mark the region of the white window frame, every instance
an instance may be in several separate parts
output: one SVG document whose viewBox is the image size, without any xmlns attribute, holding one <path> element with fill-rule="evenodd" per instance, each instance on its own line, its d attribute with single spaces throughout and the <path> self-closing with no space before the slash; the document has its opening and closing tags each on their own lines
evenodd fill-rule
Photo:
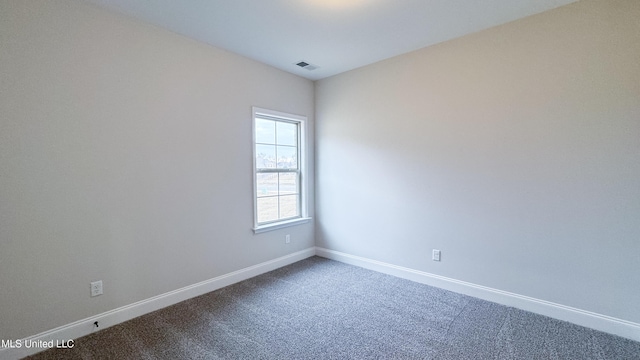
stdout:
<svg viewBox="0 0 640 360">
<path fill-rule="evenodd" d="M 306 125 L 307 117 L 256 107 L 252 107 L 252 130 L 253 178 L 254 227 L 253 227 L 254 233 L 259 233 L 296 225 L 308 222 L 312 219 L 308 217 L 307 184 L 308 173 L 306 163 Z M 300 178 L 299 179 L 300 213 L 299 217 L 275 221 L 262 224 L 258 224 L 257 201 L 257 174 L 261 172 L 257 170 L 256 158 L 256 118 L 259 118 L 297 124 L 298 128 L 298 162 Z"/>
</svg>

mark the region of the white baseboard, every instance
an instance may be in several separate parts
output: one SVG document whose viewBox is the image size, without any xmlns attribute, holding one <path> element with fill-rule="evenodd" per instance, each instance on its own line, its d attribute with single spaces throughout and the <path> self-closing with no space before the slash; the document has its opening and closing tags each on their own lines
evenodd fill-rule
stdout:
<svg viewBox="0 0 640 360">
<path fill-rule="evenodd" d="M 0 359 L 5 360 L 19 359 L 47 349 L 45 348 L 31 347 L 27 349 L 24 342 L 36 342 L 37 344 L 52 341 L 55 347 L 56 341 L 60 343 L 67 340 L 72 340 L 137 317 L 183 301 L 259 275 L 293 263 L 315 255 L 315 248 L 309 248 L 304 250 L 252 266 L 188 286 L 106 312 L 53 329 L 21 340 L 22 347 L 0 349 Z M 99 329 L 94 326 L 95 320 L 99 322 Z"/>
<path fill-rule="evenodd" d="M 627 338 L 636 341 L 640 341 L 640 324 L 543 300 L 517 294 L 450 278 L 365 258 L 323 248 L 316 247 L 316 255 L 349 264 L 436 287 L 535 313 Z"/>
<path fill-rule="evenodd" d="M 566 321 L 640 342 L 640 324 L 563 305 L 445 277 L 319 247 L 304 250 L 179 289 L 128 305 L 56 328 L 21 340 L 24 345 L 26 340 L 40 343 L 52 341 L 55 343 L 78 338 L 154 311 L 282 267 L 315 255 L 342 262 L 452 291 Z M 27 348 L 23 346 L 19 348 L 8 348 L 0 349 L 0 359 L 5 360 L 19 359 L 36 353 L 46 349 L 33 347 Z M 94 326 L 95 320 L 99 322 L 99 329 Z"/>
</svg>

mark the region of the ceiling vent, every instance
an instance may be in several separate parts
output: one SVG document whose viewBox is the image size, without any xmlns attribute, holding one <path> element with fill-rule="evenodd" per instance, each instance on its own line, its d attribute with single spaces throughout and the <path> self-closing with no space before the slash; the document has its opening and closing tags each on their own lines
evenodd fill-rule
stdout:
<svg viewBox="0 0 640 360">
<path fill-rule="evenodd" d="M 315 70 L 319 68 L 319 66 L 315 65 L 309 63 L 304 61 L 301 61 L 295 64 L 296 65 L 310 71 Z"/>
</svg>

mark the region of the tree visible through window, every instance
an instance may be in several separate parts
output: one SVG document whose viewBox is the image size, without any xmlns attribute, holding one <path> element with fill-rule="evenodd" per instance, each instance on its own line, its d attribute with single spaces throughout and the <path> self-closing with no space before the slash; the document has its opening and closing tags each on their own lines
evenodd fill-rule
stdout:
<svg viewBox="0 0 640 360">
<path fill-rule="evenodd" d="M 268 224 L 302 217 L 301 205 L 302 201 L 301 170 L 301 120 L 294 117 L 282 117 L 270 114 L 254 111 L 255 167 L 255 188 L 256 226 Z"/>
</svg>

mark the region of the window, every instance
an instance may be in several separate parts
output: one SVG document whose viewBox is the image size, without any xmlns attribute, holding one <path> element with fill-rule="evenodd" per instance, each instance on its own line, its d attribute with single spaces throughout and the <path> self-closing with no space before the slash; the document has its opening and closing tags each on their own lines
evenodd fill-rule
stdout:
<svg viewBox="0 0 640 360">
<path fill-rule="evenodd" d="M 305 187 L 306 180 L 304 154 L 305 117 L 277 112 L 253 107 L 254 157 L 254 231 L 259 232 L 296 224 L 307 221 Z"/>
</svg>

